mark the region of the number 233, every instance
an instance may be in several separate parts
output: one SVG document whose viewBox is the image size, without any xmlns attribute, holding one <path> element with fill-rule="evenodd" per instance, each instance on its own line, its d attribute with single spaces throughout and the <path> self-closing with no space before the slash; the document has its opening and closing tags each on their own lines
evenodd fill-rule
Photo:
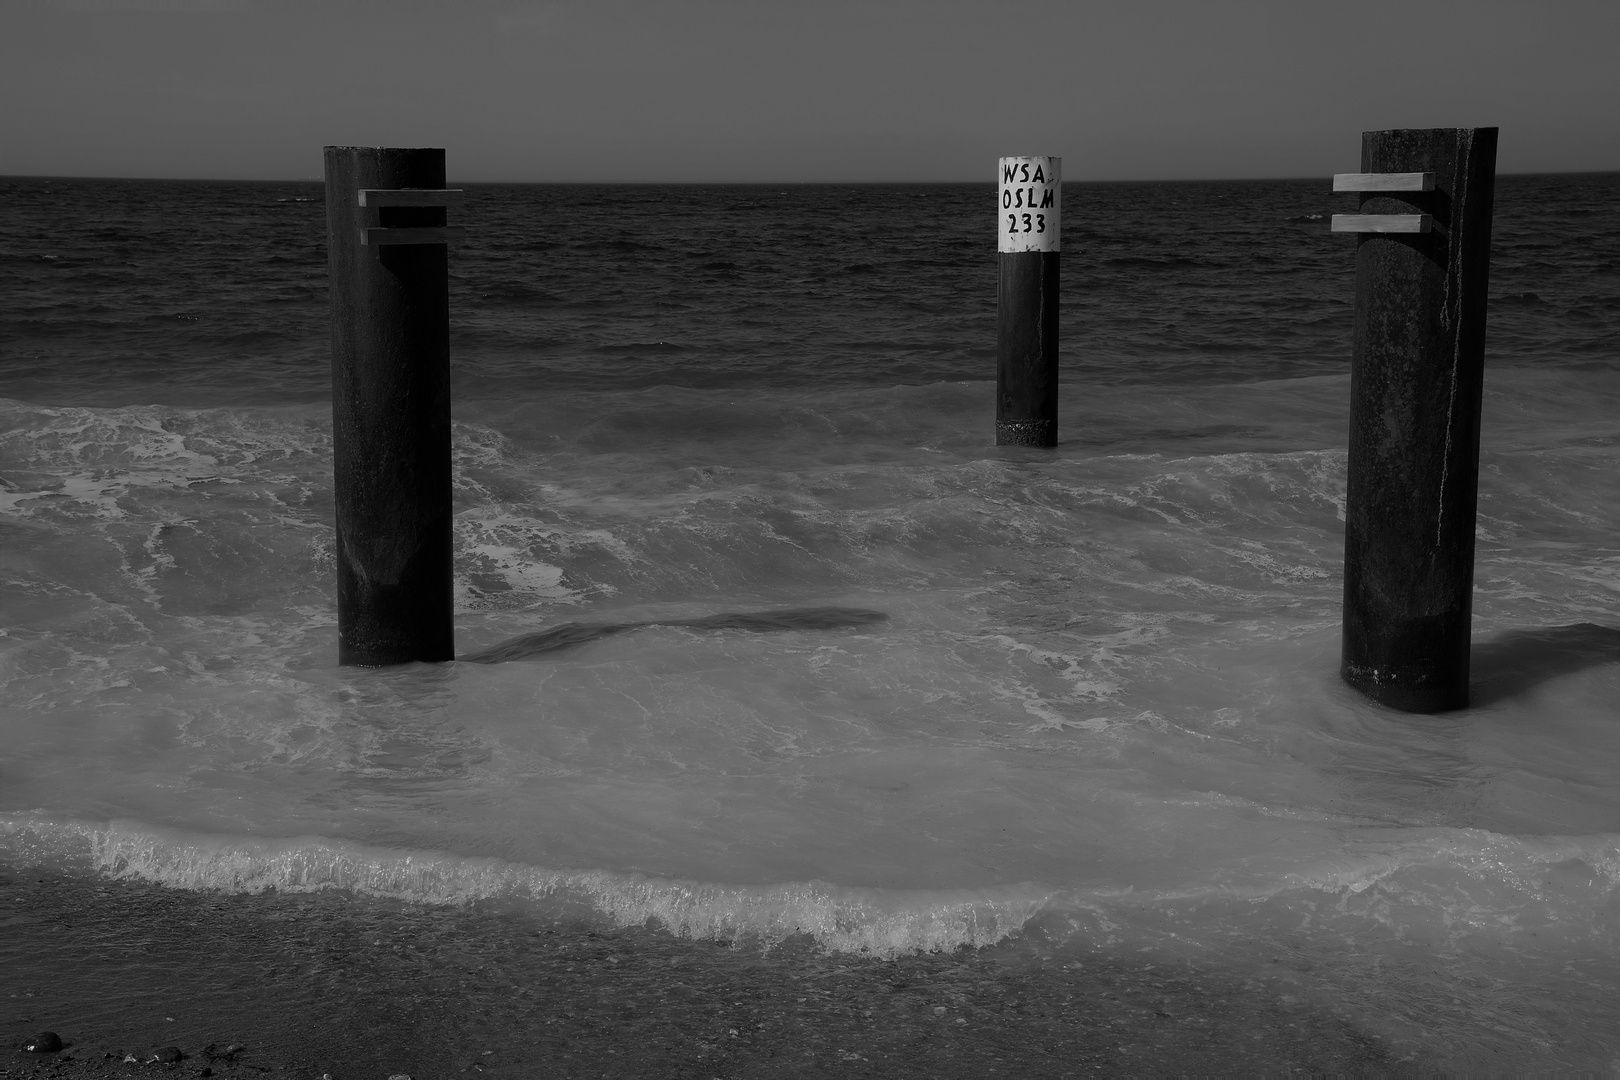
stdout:
<svg viewBox="0 0 1620 1080">
<path fill-rule="evenodd" d="M 1045 214 L 1030 214 L 1026 213 L 1022 215 L 1012 214 L 1007 215 L 1009 223 L 1008 234 L 1021 233 L 1045 233 Z M 1022 222 L 1022 229 L 1019 228 L 1020 218 Z"/>
</svg>

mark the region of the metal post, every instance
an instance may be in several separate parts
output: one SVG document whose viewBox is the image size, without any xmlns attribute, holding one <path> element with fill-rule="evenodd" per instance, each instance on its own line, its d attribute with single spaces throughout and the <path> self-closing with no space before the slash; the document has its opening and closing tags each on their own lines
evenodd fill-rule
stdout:
<svg viewBox="0 0 1620 1080">
<path fill-rule="evenodd" d="M 1345 548 L 1342 678 L 1374 700 L 1404 711 L 1433 713 L 1467 706 L 1480 417 L 1497 128 L 1376 131 L 1363 133 L 1362 173 L 1335 177 L 1335 190 L 1360 192 L 1360 215 L 1334 215 L 1333 231 L 1358 233 Z"/>
<path fill-rule="evenodd" d="M 446 229 L 445 151 L 437 148 L 326 147 L 325 154 L 332 331 L 333 421 L 340 663 L 371 666 L 453 659 L 452 528 L 447 242 L 454 230 Z"/>
<path fill-rule="evenodd" d="M 1059 157 L 1002 157 L 999 164 L 998 249 L 999 253 L 996 445 L 1056 446 L 1057 442 L 1058 350 L 1058 297 L 1060 270 L 1061 186 Z"/>
</svg>

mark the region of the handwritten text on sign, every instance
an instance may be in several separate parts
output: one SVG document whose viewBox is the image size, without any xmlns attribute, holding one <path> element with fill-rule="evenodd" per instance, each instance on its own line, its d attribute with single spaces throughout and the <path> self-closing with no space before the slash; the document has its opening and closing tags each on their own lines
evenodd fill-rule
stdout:
<svg viewBox="0 0 1620 1080">
<path fill-rule="evenodd" d="M 1055 252 L 1060 250 L 1061 183 L 1060 178 L 1061 158 L 1049 156 L 1001 157 L 998 170 L 999 186 L 998 251 L 1003 252 Z"/>
</svg>

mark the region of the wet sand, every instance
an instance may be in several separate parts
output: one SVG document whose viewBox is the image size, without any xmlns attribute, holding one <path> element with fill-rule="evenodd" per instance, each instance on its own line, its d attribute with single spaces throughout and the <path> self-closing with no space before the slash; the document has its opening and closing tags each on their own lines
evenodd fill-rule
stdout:
<svg viewBox="0 0 1620 1080">
<path fill-rule="evenodd" d="M 685 940 L 655 928 L 614 929 L 495 904 L 429 908 L 340 893 L 227 895 L 0 869 L 0 1076 L 293 1076 L 339 1080 L 451 1077 L 1026 1077 L 1321 1072 L 1397 1075 L 1425 1071 L 1327 1008 L 1294 1000 L 1250 976 L 1106 957 L 1058 962 L 1014 946 L 883 960 L 825 954 L 805 940 L 774 948 Z M 41 1029 L 58 1032 L 68 1047 L 58 1054 L 23 1053 L 17 1047 Z M 127 1063 L 172 1044 L 187 1056 L 176 1065 Z"/>
</svg>

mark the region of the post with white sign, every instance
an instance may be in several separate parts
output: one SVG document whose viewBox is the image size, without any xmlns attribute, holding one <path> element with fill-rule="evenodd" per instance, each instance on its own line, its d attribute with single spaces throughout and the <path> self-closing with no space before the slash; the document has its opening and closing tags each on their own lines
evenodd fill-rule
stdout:
<svg viewBox="0 0 1620 1080">
<path fill-rule="evenodd" d="M 1333 215 L 1332 230 L 1358 235 L 1345 538 L 1342 678 L 1379 703 L 1410 712 L 1432 713 L 1465 707 L 1469 701 L 1470 633 L 1483 367 L 1497 128 L 1372 131 L 1363 134 L 1361 172 L 1335 176 L 1334 190 L 1359 193 L 1360 213 Z"/>
<path fill-rule="evenodd" d="M 326 147 L 325 154 L 332 346 L 337 591 L 340 663 L 369 666 L 453 659 L 451 447 L 447 245 L 459 230 L 446 227 L 445 151 L 435 148 Z"/>
<path fill-rule="evenodd" d="M 999 164 L 998 221 L 999 252 L 996 444 L 1050 447 L 1057 445 L 1058 340 L 1061 204 L 1060 157 L 1002 157 Z"/>
</svg>

